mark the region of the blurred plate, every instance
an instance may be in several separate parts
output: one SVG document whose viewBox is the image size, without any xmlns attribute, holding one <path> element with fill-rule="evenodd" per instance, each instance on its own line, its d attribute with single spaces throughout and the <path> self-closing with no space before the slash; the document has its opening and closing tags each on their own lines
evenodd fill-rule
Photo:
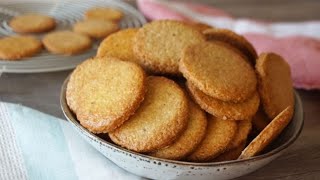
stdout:
<svg viewBox="0 0 320 180">
<path fill-rule="evenodd" d="M 141 14 L 134 8 L 125 2 L 118 0 L 102 0 L 78 1 L 66 0 L 68 1 L 48 2 L 14 3 L 0 4 L 0 37 L 17 34 L 12 30 L 8 24 L 11 18 L 20 14 L 35 12 L 49 15 L 55 18 L 57 22 L 57 30 L 70 29 L 75 22 L 82 19 L 84 11 L 92 7 L 109 7 L 121 10 L 125 15 L 120 24 L 121 29 L 132 27 L 141 27 L 146 21 L 142 14 Z M 95 55 L 99 42 L 100 41 L 96 41 L 91 49 L 82 54 L 71 56 L 55 55 L 44 50 L 38 55 L 18 61 L 4 61 L 0 60 L 0 72 L 21 73 L 26 73 L 47 72 L 65 70 L 73 68 L 84 60 Z M 38 34 L 35 36 L 40 39 L 45 34 Z"/>
</svg>

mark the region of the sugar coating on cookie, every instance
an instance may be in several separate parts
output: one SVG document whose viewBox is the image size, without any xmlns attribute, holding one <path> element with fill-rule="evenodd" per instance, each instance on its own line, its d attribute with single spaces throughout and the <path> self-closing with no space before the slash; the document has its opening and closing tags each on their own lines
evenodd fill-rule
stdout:
<svg viewBox="0 0 320 180">
<path fill-rule="evenodd" d="M 42 39 L 44 45 L 47 49 L 49 51 L 56 54 L 72 55 L 81 53 L 91 48 L 92 41 L 91 40 L 88 36 L 77 33 L 70 31 L 57 31 L 48 34 Z"/>
<path fill-rule="evenodd" d="M 151 71 L 156 73 L 169 74 L 179 74 L 178 66 L 181 58 L 181 53 L 184 48 L 189 45 L 205 41 L 204 35 L 199 32 L 188 25 L 178 21 L 168 20 L 161 20 L 159 21 L 154 21 L 150 23 L 143 26 L 138 32 L 135 39 L 134 47 L 134 51 L 143 65 L 147 67 Z"/>
<path fill-rule="evenodd" d="M 178 160 L 182 159 L 191 153 L 201 142 L 205 135 L 206 131 L 207 122 L 206 115 L 200 108 L 199 106 L 194 103 L 190 101 L 189 102 L 189 116 L 187 128 L 175 142 L 167 147 L 164 148 L 156 151 L 150 154 L 149 155 L 161 158 L 176 160 Z"/>
<path fill-rule="evenodd" d="M 256 155 L 262 151 L 266 147 L 276 138 L 278 137 L 278 136 L 290 122 L 293 115 L 293 108 L 294 107 L 290 106 L 286 108 L 271 121 L 259 134 L 242 152 L 240 157 L 238 158 L 243 159 L 244 159 L 252 157 Z"/>
<path fill-rule="evenodd" d="M 97 54 L 98 57 L 102 57 L 106 56 L 115 57 L 126 61 L 130 61 L 138 63 L 139 62 L 137 57 L 133 52 L 133 40 L 138 30 L 139 29 L 132 28 L 128 29 L 125 29 L 112 34 L 103 40 L 100 45 L 98 49 Z"/>
<path fill-rule="evenodd" d="M 173 143 L 183 132 L 186 128 L 188 123 L 188 100 L 182 89 L 173 81 L 163 77 L 158 77 L 152 76 L 147 78 L 147 92 L 144 101 L 134 115 L 120 127 L 114 131 L 109 133 L 111 140 L 117 144 L 128 149 L 138 152 L 151 152 L 165 147 Z"/>
<path fill-rule="evenodd" d="M 246 57 L 251 64 L 254 65 L 256 64 L 256 60 L 258 56 L 256 51 L 252 44 L 244 37 L 232 31 L 227 29 L 212 28 L 210 29 L 204 30 L 204 36 L 205 34 L 207 40 L 212 41 L 221 41 L 229 44 L 233 46 L 242 52 Z"/>
<path fill-rule="evenodd" d="M 259 106 L 260 101 L 259 96 L 257 92 L 254 93 L 252 97 L 251 97 L 245 101 L 237 103 L 224 101 L 211 97 L 202 92 L 189 82 L 187 82 L 187 87 L 190 93 L 190 94 L 193 98 L 204 110 L 213 115 L 224 119 L 237 120 L 247 120 L 252 118 L 257 111 Z"/>
<path fill-rule="evenodd" d="M 9 23 L 9 25 L 13 30 L 13 31 L 21 33 L 37 33 L 46 32 L 51 30 L 55 28 L 56 24 L 55 19 L 49 16 L 38 14 L 26 14 L 18 16 L 17 16 L 12 19 Z"/>
<path fill-rule="evenodd" d="M 203 140 L 193 153 L 189 156 L 188 155 L 187 160 L 197 162 L 202 162 L 209 161 L 213 159 L 225 151 L 228 145 L 231 141 L 235 134 L 237 130 L 237 123 L 234 121 L 229 121 L 220 119 L 213 116 L 210 116 L 208 119 L 207 129 L 206 134 Z"/>
<path fill-rule="evenodd" d="M 293 82 L 292 82 L 290 66 L 288 64 L 282 57 L 276 54 L 272 53 L 262 53 L 257 60 L 256 69 L 258 76 L 259 84 L 258 82 L 258 87 L 261 98 L 262 105 L 264 110 L 270 119 L 274 118 L 278 114 L 285 108 L 289 106 L 294 106 L 294 99 Z"/>
<path fill-rule="evenodd" d="M 41 51 L 42 47 L 42 45 L 40 41 L 35 38 L 31 36 L 11 36 L 9 37 L 5 37 L 0 39 L 0 59 L 5 60 L 19 60 L 23 58 L 32 56 L 37 53 Z"/>
<path fill-rule="evenodd" d="M 100 39 L 100 38 L 104 38 L 113 33 L 119 30 L 119 26 L 117 23 L 110 21 L 101 20 L 97 19 L 89 19 L 87 20 L 81 21 L 74 24 L 73 29 L 75 32 L 87 35 L 93 38 Z"/>
<path fill-rule="evenodd" d="M 105 7 L 96 7 L 89 9 L 85 12 L 84 17 L 85 15 L 85 19 L 97 19 L 111 21 L 119 21 L 123 18 L 124 14 L 119 10 L 113 8 Z"/>
<path fill-rule="evenodd" d="M 184 49 L 179 68 L 185 78 L 196 87 L 207 95 L 220 100 L 238 102 L 244 101 L 253 96 L 254 92 L 256 91 L 257 81 L 255 72 L 251 65 L 245 61 L 241 55 L 235 51 L 233 47 L 225 43 L 217 41 L 212 42 L 204 42 L 192 45 Z"/>
<path fill-rule="evenodd" d="M 123 61 L 114 58 L 106 57 L 104 58 L 96 58 L 87 60 L 78 66 L 77 67 L 72 74 L 68 83 L 66 93 L 66 99 L 70 108 L 76 115 L 81 124 L 93 133 L 107 133 L 114 130 L 125 122 L 135 111 L 137 109 L 144 98 L 145 90 L 145 74 L 142 68 L 134 63 Z"/>
</svg>

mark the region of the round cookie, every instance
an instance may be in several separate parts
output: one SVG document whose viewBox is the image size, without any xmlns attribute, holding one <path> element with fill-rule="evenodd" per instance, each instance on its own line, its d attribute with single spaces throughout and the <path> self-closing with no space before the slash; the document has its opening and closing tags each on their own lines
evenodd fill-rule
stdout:
<svg viewBox="0 0 320 180">
<path fill-rule="evenodd" d="M 271 121 L 259 134 L 242 152 L 239 158 L 240 159 L 244 159 L 252 157 L 258 154 L 276 138 L 278 137 L 278 136 L 288 124 L 291 120 L 293 113 L 293 106 L 289 106 L 286 108 Z"/>
<path fill-rule="evenodd" d="M 253 95 L 256 90 L 257 81 L 254 69 L 245 61 L 241 55 L 235 51 L 233 47 L 225 43 L 217 41 L 212 42 L 204 42 L 192 45 L 184 49 L 179 68 L 185 78 L 197 88 L 207 95 L 220 100 L 225 101 L 241 102 L 246 100 L 253 96 Z"/>
<path fill-rule="evenodd" d="M 17 16 L 12 19 L 9 23 L 9 25 L 13 30 L 14 31 L 20 33 L 37 33 L 46 32 L 51 30 L 55 28 L 56 24 L 54 18 L 45 15 L 37 14 L 26 14 L 18 16 Z"/>
<path fill-rule="evenodd" d="M 111 21 L 108 21 L 96 19 L 90 19 L 79 22 L 77 22 L 73 27 L 74 32 L 80 33 L 97 39 L 104 38 L 113 33 L 119 30 L 119 28 L 118 24 Z"/>
<path fill-rule="evenodd" d="M 212 161 L 216 162 L 229 161 L 238 159 L 238 158 L 241 154 L 241 153 L 245 147 L 246 145 L 245 141 L 244 143 L 243 143 L 236 147 L 232 149 L 228 150 L 220 155 Z"/>
<path fill-rule="evenodd" d="M 173 81 L 163 77 L 154 77 L 152 76 L 147 78 L 147 92 L 144 100 L 140 107 L 131 118 L 120 127 L 114 131 L 109 133 L 111 140 L 117 144 L 131 150 L 138 152 L 151 152 L 165 147 L 173 143 L 183 132 L 187 126 L 188 122 L 188 100 L 182 89 Z"/>
<path fill-rule="evenodd" d="M 0 59 L 5 60 L 18 60 L 27 57 L 29 57 L 41 51 L 42 47 L 42 45 L 40 41 L 35 38 L 31 36 L 12 36 L 8 37 L 5 37 L 0 39 Z"/>
<path fill-rule="evenodd" d="M 124 123 L 135 111 L 143 100 L 145 92 L 145 73 L 141 67 L 131 62 L 121 61 L 114 58 L 106 57 L 104 58 L 98 58 L 90 59 L 77 66 L 71 76 L 67 86 L 66 97 L 67 102 L 70 108 L 76 115 L 81 124 L 93 133 L 107 133 L 115 129 Z"/>
<path fill-rule="evenodd" d="M 252 44 L 242 36 L 234 32 L 227 29 L 211 28 L 212 29 L 208 29 L 203 32 L 207 40 L 212 41 L 221 41 L 229 44 L 241 51 L 246 57 L 252 65 L 255 65 L 256 64 L 256 60 L 258 56 L 256 51 Z"/>
<path fill-rule="evenodd" d="M 179 74 L 178 66 L 181 58 L 181 53 L 183 49 L 189 45 L 205 41 L 204 35 L 203 35 L 198 31 L 188 25 L 178 21 L 168 20 L 161 20 L 159 21 L 154 21 L 150 23 L 143 26 L 138 32 L 135 39 L 134 52 L 138 56 L 141 63 L 151 71 L 156 73 L 167 74 Z"/>
<path fill-rule="evenodd" d="M 223 119 L 240 120 L 246 120 L 252 118 L 257 111 L 259 106 L 260 101 L 259 96 L 257 92 L 253 93 L 255 94 L 247 100 L 239 103 L 229 102 L 222 101 L 207 95 L 202 92 L 189 82 L 186 82 L 188 90 L 193 98 L 201 107 L 203 109 L 209 113 L 217 117 L 219 117 Z"/>
<path fill-rule="evenodd" d="M 178 160 L 182 159 L 188 155 L 200 144 L 202 140 L 205 135 L 207 123 L 206 115 L 197 105 L 190 101 L 189 102 L 189 118 L 187 128 L 175 142 L 167 147 L 164 148 L 156 151 L 150 154 L 152 156 L 163 158 L 167 159 Z"/>
<path fill-rule="evenodd" d="M 208 120 L 207 129 L 206 135 L 205 136 L 203 140 L 193 153 L 189 156 L 188 155 L 187 160 L 196 162 L 200 162 L 209 161 L 216 157 L 225 151 L 228 145 L 231 141 L 235 134 L 237 130 L 237 123 L 234 121 L 228 121 L 217 118 L 213 116 L 210 116 Z"/>
<path fill-rule="evenodd" d="M 252 124 L 251 121 L 241 121 L 237 123 L 238 127 L 237 131 L 235 135 L 231 141 L 228 145 L 227 150 L 235 149 L 236 148 L 242 144 L 246 144 L 247 139 L 252 128 Z"/>
<path fill-rule="evenodd" d="M 120 11 L 119 10 L 106 7 L 94 7 L 96 8 L 92 8 L 86 11 L 84 15 L 85 17 L 85 19 L 97 19 L 111 21 L 119 21 L 123 18 L 124 14 Z"/>
<path fill-rule="evenodd" d="M 126 61 L 130 61 L 138 63 L 138 59 L 133 52 L 133 40 L 138 30 L 138 29 L 131 28 L 129 29 L 122 30 L 113 34 L 112 34 L 103 40 L 100 45 L 97 52 L 97 57 L 102 57 L 106 56 L 115 57 Z"/>
<path fill-rule="evenodd" d="M 284 59 L 278 55 L 273 53 L 262 53 L 257 60 L 256 69 L 258 76 L 259 84 L 258 82 L 259 91 L 263 108 L 266 113 L 271 120 L 280 113 L 284 109 L 289 106 L 294 106 L 294 94 L 291 76 L 290 67 Z"/>
<path fill-rule="evenodd" d="M 42 39 L 44 45 L 47 49 L 49 51 L 56 54 L 72 55 L 81 53 L 89 49 L 90 48 L 92 43 L 90 38 L 84 35 L 77 33 L 69 31 L 57 31 L 48 34 Z"/>
<path fill-rule="evenodd" d="M 185 22 L 190 25 L 197 30 L 202 33 L 206 30 L 210 29 L 214 28 L 213 27 L 204 23 L 198 22 Z"/>
</svg>

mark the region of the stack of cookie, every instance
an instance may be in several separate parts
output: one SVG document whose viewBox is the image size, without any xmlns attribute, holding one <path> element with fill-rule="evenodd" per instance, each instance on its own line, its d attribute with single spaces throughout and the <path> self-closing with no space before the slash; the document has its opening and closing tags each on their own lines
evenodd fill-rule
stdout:
<svg viewBox="0 0 320 180">
<path fill-rule="evenodd" d="M 235 33 L 224 29 L 210 28 L 206 25 L 195 23 L 187 24 L 182 22 L 169 20 L 153 21 L 139 29 L 128 29 L 117 32 L 104 39 L 100 45 L 96 57 L 88 60 L 78 66 L 72 74 L 68 83 L 66 97 L 68 105 L 82 125 L 95 134 L 107 133 L 114 143 L 131 150 L 157 157 L 168 159 L 199 162 L 222 161 L 251 157 L 259 153 L 278 136 L 290 121 L 293 114 L 294 98 L 289 65 L 281 57 L 272 53 L 263 53 L 259 57 L 250 43 L 243 37 Z M 250 142 L 248 137 L 254 129 L 257 133 L 256 137 Z"/>
</svg>

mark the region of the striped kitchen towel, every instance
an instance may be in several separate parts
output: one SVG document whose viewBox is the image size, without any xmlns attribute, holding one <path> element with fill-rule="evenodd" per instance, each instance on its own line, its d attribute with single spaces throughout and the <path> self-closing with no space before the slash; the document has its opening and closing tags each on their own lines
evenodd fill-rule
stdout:
<svg viewBox="0 0 320 180">
<path fill-rule="evenodd" d="M 0 102 L 0 180 L 92 180 L 105 180 L 110 179 L 115 180 L 130 179 L 141 179 L 121 169 L 107 159 L 87 143 L 74 131 L 69 123 L 63 120 L 59 119 L 20 105 Z"/>
<path fill-rule="evenodd" d="M 137 3 L 140 10 L 145 16 L 151 20 L 162 19 L 173 19 L 187 21 L 198 21 L 217 27 L 230 29 L 245 36 L 255 47 L 259 53 L 264 52 L 274 52 L 283 56 L 288 62 L 291 67 L 294 84 L 296 88 L 311 89 L 320 89 L 320 21 L 311 21 L 291 23 L 287 22 L 270 23 L 247 19 L 238 19 L 233 17 L 224 11 L 210 6 L 187 2 L 163 0 L 137 0 Z"/>
</svg>

